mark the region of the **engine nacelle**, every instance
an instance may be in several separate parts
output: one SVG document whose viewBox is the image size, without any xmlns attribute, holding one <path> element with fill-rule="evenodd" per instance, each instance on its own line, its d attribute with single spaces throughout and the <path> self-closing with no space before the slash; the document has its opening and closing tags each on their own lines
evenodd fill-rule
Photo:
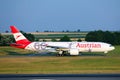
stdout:
<svg viewBox="0 0 120 80">
<path fill-rule="evenodd" d="M 79 55 L 79 50 L 77 49 L 70 49 L 69 53 L 71 54 L 69 55 Z"/>
</svg>

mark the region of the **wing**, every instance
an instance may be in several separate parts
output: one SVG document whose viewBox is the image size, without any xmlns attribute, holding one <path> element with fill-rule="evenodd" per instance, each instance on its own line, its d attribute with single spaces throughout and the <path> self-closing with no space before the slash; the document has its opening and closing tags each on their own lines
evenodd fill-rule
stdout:
<svg viewBox="0 0 120 80">
<path fill-rule="evenodd" d="M 65 51 L 70 49 L 68 47 L 56 46 L 47 45 L 47 47 L 53 48 L 57 50 L 64 50 Z"/>
</svg>

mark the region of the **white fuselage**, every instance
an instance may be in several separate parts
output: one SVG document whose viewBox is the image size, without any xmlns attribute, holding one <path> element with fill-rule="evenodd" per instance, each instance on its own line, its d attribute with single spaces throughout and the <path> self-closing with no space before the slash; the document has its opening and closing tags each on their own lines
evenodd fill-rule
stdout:
<svg viewBox="0 0 120 80">
<path fill-rule="evenodd" d="M 27 45 L 25 49 L 36 51 L 49 51 L 53 52 L 50 50 L 55 50 L 59 48 L 64 51 L 67 51 L 71 49 L 78 49 L 79 52 L 102 52 L 107 53 L 107 52 L 112 50 L 115 49 L 114 47 L 109 44 L 101 42 L 34 42 L 30 43 L 28 46 Z"/>
<path fill-rule="evenodd" d="M 17 42 L 10 45 L 17 48 L 26 49 L 39 52 L 45 51 L 50 52 L 57 52 L 61 55 L 64 55 L 66 53 L 70 53 L 70 55 L 79 55 L 79 52 L 102 52 L 107 53 L 107 52 L 112 50 L 115 49 L 114 47 L 107 43 L 99 42 L 32 42 L 27 39 L 15 26 L 10 26 L 11 30 L 12 33 L 15 39 L 15 41 Z"/>
</svg>

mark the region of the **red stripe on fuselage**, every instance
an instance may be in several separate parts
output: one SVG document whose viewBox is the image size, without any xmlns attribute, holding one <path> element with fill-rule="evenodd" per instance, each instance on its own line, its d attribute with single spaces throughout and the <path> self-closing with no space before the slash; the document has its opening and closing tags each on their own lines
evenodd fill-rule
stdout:
<svg viewBox="0 0 120 80">
<path fill-rule="evenodd" d="M 25 47 L 29 45 L 31 42 L 22 42 L 23 40 L 20 40 L 19 42 L 11 44 L 9 45 L 17 48 L 25 49 Z M 26 40 L 24 40 L 24 41 L 25 41 Z"/>
<path fill-rule="evenodd" d="M 29 40 L 25 39 L 21 40 L 20 40 L 15 43 L 20 44 L 22 44 L 20 46 L 16 46 L 16 47 L 24 49 L 25 47 L 31 43 Z"/>
</svg>

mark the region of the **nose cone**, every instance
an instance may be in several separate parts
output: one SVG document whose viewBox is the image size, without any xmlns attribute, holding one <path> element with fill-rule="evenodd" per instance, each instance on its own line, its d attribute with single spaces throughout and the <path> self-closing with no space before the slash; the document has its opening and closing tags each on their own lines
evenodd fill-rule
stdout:
<svg viewBox="0 0 120 80">
<path fill-rule="evenodd" d="M 114 50 L 116 48 L 113 46 L 112 45 L 111 50 Z"/>
</svg>

